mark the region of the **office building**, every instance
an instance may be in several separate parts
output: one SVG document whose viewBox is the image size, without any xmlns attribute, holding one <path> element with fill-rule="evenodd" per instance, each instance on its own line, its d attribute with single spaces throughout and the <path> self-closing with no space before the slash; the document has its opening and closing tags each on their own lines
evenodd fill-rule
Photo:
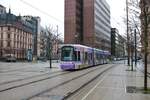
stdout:
<svg viewBox="0 0 150 100">
<path fill-rule="evenodd" d="M 119 58 L 124 58 L 126 54 L 126 42 L 125 38 L 122 38 L 124 37 L 120 35 L 118 29 L 114 28 L 111 28 L 111 53 L 112 57 Z"/>
<path fill-rule="evenodd" d="M 110 52 L 111 47 L 111 43 L 110 39 L 111 37 L 110 17 L 110 8 L 106 1 L 104 0 L 65 0 L 65 41 L 63 42 L 67 43 L 80 44 L 87 45 L 87 46 L 99 48 L 105 50 L 109 50 Z"/>
</svg>

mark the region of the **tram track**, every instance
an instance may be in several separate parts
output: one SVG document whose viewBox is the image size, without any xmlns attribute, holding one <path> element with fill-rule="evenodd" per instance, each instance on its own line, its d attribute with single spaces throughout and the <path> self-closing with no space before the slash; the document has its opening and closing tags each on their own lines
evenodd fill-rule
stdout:
<svg viewBox="0 0 150 100">
<path fill-rule="evenodd" d="M 9 81 L 1 83 L 0 82 L 0 87 L 5 87 L 7 88 L 0 89 L 0 92 L 4 92 L 10 90 L 21 87 L 26 86 L 31 84 L 38 83 L 38 82 L 50 79 L 63 75 L 71 73 L 72 73 L 74 72 L 70 72 L 64 71 L 66 72 L 59 71 L 57 72 L 55 72 L 53 73 L 57 75 L 54 75 L 47 73 L 41 75 L 37 75 L 25 78 L 16 80 Z M 27 82 L 25 81 L 28 80 L 32 79 L 37 78 L 41 76 L 46 76 L 47 75 L 51 75 L 53 76 L 49 76 L 45 78 L 41 78 L 33 81 L 34 80 L 29 81 L 31 82 Z M 16 83 L 16 84 L 12 86 L 6 87 L 6 85 L 11 85 L 12 83 Z M 21 84 L 19 83 L 22 81 L 24 81 L 26 82 L 21 82 L 23 83 Z M 85 68 L 84 70 L 86 70 Z"/>
<path fill-rule="evenodd" d="M 62 71 L 58 71 L 56 72 L 51 72 L 50 74 L 50 72 L 38 75 L 36 75 L 28 77 L 18 79 L 4 82 L 0 83 L 0 86 L 5 84 L 6 85 L 7 84 L 16 82 L 26 80 L 33 78 L 34 78 L 47 75 L 51 75 L 52 74 L 61 72 Z"/>
<path fill-rule="evenodd" d="M 11 86 L 4 89 L 0 89 L 0 92 L 8 91 L 9 90 L 21 87 L 35 83 L 46 80 L 56 77 L 62 75 L 70 73 L 71 72 L 66 72 L 58 74 L 57 75 L 55 71 L 55 73 L 56 75 L 51 76 L 44 78 L 43 78 L 36 80 L 28 82 L 25 82 L 22 84 Z M 4 83 L 0 85 L 0 86 L 9 84 L 10 83 L 20 82 L 23 81 L 37 77 L 38 77 L 40 76 L 35 76 L 33 77 L 28 78 L 30 77 L 28 77 L 24 79 L 20 79 L 9 82 L 6 82 L 6 84 Z M 58 73 L 61 71 L 57 72 Z M 48 74 L 47 73 L 47 75 L 48 75 Z"/>
<path fill-rule="evenodd" d="M 16 71 L 24 71 L 25 69 L 29 69 L 29 68 L 31 69 L 33 67 L 34 68 L 35 65 L 33 66 L 33 64 L 30 65 L 19 65 L 19 66 L 22 66 L 22 68 L 19 68 L 17 67 L 12 69 L 12 68 L 8 67 L 7 70 L 4 70 L 2 69 L 2 70 L 0 70 L 0 73 L 10 73 L 10 72 L 16 72 Z M 12 67 L 15 67 L 15 66 L 12 66 Z M 42 66 L 42 64 L 41 65 Z M 10 66 L 10 65 L 9 66 Z M 5 68 L 6 69 L 6 68 Z M 10 68 L 10 69 L 9 68 Z M 8 70 L 9 69 L 9 70 Z"/>
<path fill-rule="evenodd" d="M 88 74 L 98 70 L 99 69 L 104 68 L 104 65 L 103 67 L 99 67 L 95 69 L 89 71 L 75 77 L 63 82 L 56 85 L 52 87 L 47 89 L 35 94 L 36 95 L 33 95 L 29 97 L 22 99 L 25 100 L 29 100 L 33 98 L 38 96 L 47 92 L 49 92 L 53 90 L 66 84 L 80 78 Z M 64 95 L 63 99 L 61 100 L 65 100 L 77 92 L 81 89 L 88 85 L 89 84 L 94 80 L 96 79 L 105 72 L 112 68 L 113 67 L 115 66 L 111 65 L 111 67 L 107 68 L 103 71 L 87 82 L 80 87 L 76 89 L 75 90 L 68 93 Z"/>
<path fill-rule="evenodd" d="M 66 100 L 75 94 L 79 91 L 81 90 L 91 83 L 103 74 L 114 67 L 115 66 L 112 66 L 104 70 L 100 73 L 85 83 L 83 84 L 78 88 L 73 91 L 70 92 L 65 95 L 64 96 L 61 100 Z"/>
<path fill-rule="evenodd" d="M 31 66 L 25 67 L 26 66 L 21 66 L 24 68 L 19 68 L 7 70 L 1 70 L 0 73 L 8 73 L 17 71 L 21 71 L 25 69 L 31 68 Z"/>
</svg>

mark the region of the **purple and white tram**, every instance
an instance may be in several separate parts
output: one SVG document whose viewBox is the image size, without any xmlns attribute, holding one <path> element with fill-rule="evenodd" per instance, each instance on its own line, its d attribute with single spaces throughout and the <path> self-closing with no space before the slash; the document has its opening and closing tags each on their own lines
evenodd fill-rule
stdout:
<svg viewBox="0 0 150 100">
<path fill-rule="evenodd" d="M 60 68 L 63 70 L 68 70 L 81 69 L 83 68 L 92 66 L 106 63 L 108 62 L 108 58 L 110 55 L 109 51 L 105 51 L 97 49 L 82 45 L 76 44 L 65 44 L 61 46 L 60 51 L 61 49 L 60 58 Z"/>
</svg>

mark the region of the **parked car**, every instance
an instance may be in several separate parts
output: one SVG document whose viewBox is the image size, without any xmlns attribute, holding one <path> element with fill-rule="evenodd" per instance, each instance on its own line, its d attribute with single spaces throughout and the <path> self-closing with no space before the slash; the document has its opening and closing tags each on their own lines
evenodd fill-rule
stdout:
<svg viewBox="0 0 150 100">
<path fill-rule="evenodd" d="M 47 58 L 45 57 L 38 57 L 37 60 L 40 60 L 46 62 L 47 60 Z"/>
<path fill-rule="evenodd" d="M 16 57 L 12 54 L 5 54 L 3 58 L 4 58 L 4 61 L 11 62 L 16 62 Z"/>
</svg>

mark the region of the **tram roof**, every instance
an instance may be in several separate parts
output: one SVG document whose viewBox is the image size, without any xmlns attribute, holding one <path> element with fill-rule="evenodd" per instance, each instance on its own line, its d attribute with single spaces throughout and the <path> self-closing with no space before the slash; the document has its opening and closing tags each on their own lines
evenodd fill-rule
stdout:
<svg viewBox="0 0 150 100">
<path fill-rule="evenodd" d="M 93 47 L 84 46 L 86 45 L 74 44 L 62 44 L 61 47 L 63 46 L 67 46 L 80 47 L 87 48 L 91 48 Z"/>
<path fill-rule="evenodd" d="M 93 49 L 97 51 L 103 52 L 103 54 L 106 54 L 110 55 L 110 52 L 108 51 L 95 48 L 89 47 L 84 45 L 78 44 L 62 44 L 61 47 L 66 46 L 67 46 L 80 47 L 78 48 L 82 47 L 80 48 L 85 48 L 89 50 L 93 50 Z"/>
</svg>

